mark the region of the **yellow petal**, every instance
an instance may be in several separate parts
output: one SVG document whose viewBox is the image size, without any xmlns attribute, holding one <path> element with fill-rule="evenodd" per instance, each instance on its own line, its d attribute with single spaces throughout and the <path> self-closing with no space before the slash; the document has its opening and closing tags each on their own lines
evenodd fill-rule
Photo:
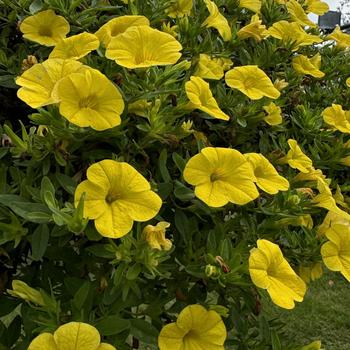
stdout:
<svg viewBox="0 0 350 350">
<path fill-rule="evenodd" d="M 267 115 L 264 119 L 266 123 L 267 123 L 270 125 L 278 125 L 282 123 L 282 111 L 280 107 L 275 104 L 276 103 L 271 102 L 269 105 L 263 106 L 264 111 L 268 114 Z"/>
<path fill-rule="evenodd" d="M 158 340 L 158 345 L 160 350 L 183 350 L 183 339 L 186 333 L 183 329 L 179 328 L 176 323 L 170 323 L 172 324 L 165 325 L 162 329 L 159 335 Z"/>
<path fill-rule="evenodd" d="M 347 111 L 343 110 L 342 106 L 337 104 L 332 104 L 332 106 L 331 107 L 327 107 L 322 113 L 323 118 L 326 123 L 332 126 L 338 130 L 344 133 L 350 133 L 350 111 Z"/>
<path fill-rule="evenodd" d="M 185 83 L 185 88 L 187 96 L 196 108 L 199 109 L 215 118 L 225 120 L 229 120 L 230 117 L 221 110 L 211 92 L 209 84 L 199 77 L 192 76 L 189 81 Z"/>
<path fill-rule="evenodd" d="M 193 5 L 193 0 L 175 0 L 173 4 L 166 10 L 168 16 L 174 18 L 182 18 L 182 17 L 190 15 Z"/>
<path fill-rule="evenodd" d="M 209 55 L 205 54 L 201 54 L 200 53 L 199 60 L 196 71 L 195 70 L 194 76 L 197 76 L 201 78 L 206 79 L 220 80 L 224 75 L 224 70 L 222 64 L 216 60 L 211 58 Z"/>
<path fill-rule="evenodd" d="M 106 57 L 115 60 L 117 64 L 131 69 L 138 68 L 143 68 L 153 66 L 166 65 L 175 64 L 181 56 L 180 50 L 182 50 L 181 44 L 171 35 L 149 27 L 150 26 L 134 26 L 129 28 L 123 33 L 112 39 L 109 44 L 106 51 Z"/>
<path fill-rule="evenodd" d="M 292 65 L 295 71 L 302 74 L 310 75 L 317 78 L 322 78 L 325 74 L 321 71 L 319 70 L 321 63 L 321 57 L 319 53 L 310 59 L 306 56 L 302 55 L 300 55 L 292 59 Z"/>
<path fill-rule="evenodd" d="M 252 65 L 243 66 L 234 68 L 226 73 L 225 78 L 226 84 L 232 88 L 237 89 L 246 95 L 252 100 L 256 100 L 260 99 L 265 96 L 274 99 L 276 99 L 280 96 L 280 92 L 276 89 L 271 81 L 267 75 L 257 66 Z"/>
<path fill-rule="evenodd" d="M 286 5 L 289 13 L 291 16 L 292 20 L 298 23 L 303 26 L 316 27 L 316 23 L 312 22 L 308 17 L 300 3 L 295 0 L 289 0 Z"/>
<path fill-rule="evenodd" d="M 49 333 L 43 333 L 33 339 L 28 348 L 28 350 L 59 350 L 56 345 L 53 335 Z"/>
<path fill-rule="evenodd" d="M 261 0 L 240 0 L 239 6 L 245 8 L 246 8 L 252 11 L 257 13 L 260 12 L 260 11 L 262 4 Z"/>
<path fill-rule="evenodd" d="M 61 326 L 55 331 L 54 336 L 55 342 L 59 350 L 96 350 L 100 344 L 100 335 L 98 331 L 92 326 L 88 324 L 79 322 L 71 322 Z"/>
<path fill-rule="evenodd" d="M 149 21 L 146 17 L 137 15 L 127 15 L 118 17 L 112 19 L 103 25 L 95 34 L 103 44 L 107 47 L 112 39 L 118 35 L 124 33 L 129 27 L 136 26 L 144 25 L 149 26 Z"/>
<path fill-rule="evenodd" d="M 96 50 L 99 46 L 99 40 L 97 36 L 93 34 L 84 32 L 85 33 L 78 34 L 64 39 L 57 44 L 49 56 L 50 59 L 56 58 L 67 59 L 72 59 L 77 60 L 85 56 L 91 52 L 91 51 Z"/>
<path fill-rule="evenodd" d="M 99 347 L 95 350 L 115 350 L 117 349 L 113 346 L 109 344 L 105 343 L 101 343 Z"/>
</svg>

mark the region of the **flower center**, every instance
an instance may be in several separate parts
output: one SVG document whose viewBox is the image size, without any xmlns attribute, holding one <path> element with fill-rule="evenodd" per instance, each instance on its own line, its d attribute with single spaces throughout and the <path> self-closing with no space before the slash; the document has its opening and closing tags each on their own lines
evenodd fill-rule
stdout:
<svg viewBox="0 0 350 350">
<path fill-rule="evenodd" d="M 213 182 L 220 180 L 222 180 L 224 178 L 225 174 L 223 170 L 219 168 L 217 170 L 216 168 L 210 176 L 210 181 Z"/>
<path fill-rule="evenodd" d="M 79 107 L 81 108 L 85 108 L 96 109 L 98 103 L 97 99 L 95 95 L 91 95 L 80 99 L 79 102 Z"/>
<path fill-rule="evenodd" d="M 246 89 L 250 89 L 253 88 L 256 84 L 256 78 L 254 77 L 250 77 L 248 78 L 244 81 L 244 85 Z"/>
<path fill-rule="evenodd" d="M 47 27 L 41 27 L 38 32 L 39 35 L 44 36 L 50 37 L 52 36 L 52 32 L 51 28 Z"/>
<path fill-rule="evenodd" d="M 111 204 L 117 200 L 121 198 L 121 195 L 118 193 L 109 192 L 106 197 L 105 200 L 108 204 Z"/>
<path fill-rule="evenodd" d="M 194 330 L 190 330 L 184 337 L 183 339 L 184 345 L 190 346 L 188 345 L 194 344 L 192 343 L 197 341 L 200 336 Z"/>
</svg>

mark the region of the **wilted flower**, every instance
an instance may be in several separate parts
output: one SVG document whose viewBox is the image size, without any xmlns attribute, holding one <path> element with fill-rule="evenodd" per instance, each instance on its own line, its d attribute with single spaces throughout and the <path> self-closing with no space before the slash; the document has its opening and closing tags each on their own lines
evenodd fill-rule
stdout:
<svg viewBox="0 0 350 350">
<path fill-rule="evenodd" d="M 166 229 L 170 227 L 170 223 L 162 221 L 156 224 L 156 226 L 150 225 L 148 225 L 143 229 L 142 234 L 142 238 L 147 241 L 147 242 L 151 248 L 160 250 L 164 249 L 165 250 L 170 250 L 172 246 L 172 244 L 171 240 L 165 238 Z"/>
</svg>

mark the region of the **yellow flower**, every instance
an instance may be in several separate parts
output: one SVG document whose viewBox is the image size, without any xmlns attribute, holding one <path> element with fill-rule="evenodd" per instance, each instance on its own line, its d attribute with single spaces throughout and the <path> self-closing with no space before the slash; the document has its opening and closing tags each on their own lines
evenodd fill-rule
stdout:
<svg viewBox="0 0 350 350">
<path fill-rule="evenodd" d="M 217 29 L 220 35 L 223 39 L 224 41 L 228 41 L 230 40 L 232 36 L 231 29 L 226 18 L 220 13 L 216 4 L 212 1 L 208 0 L 204 0 L 205 3 L 210 14 L 208 18 L 203 22 L 202 27 L 213 28 Z"/>
<path fill-rule="evenodd" d="M 171 35 L 176 38 L 178 34 L 178 26 L 176 25 L 171 26 L 171 23 L 169 22 L 162 24 L 162 31 Z"/>
<path fill-rule="evenodd" d="M 77 206 L 82 195 L 85 193 L 84 204 L 84 217 L 94 220 L 97 231 L 103 236 L 113 238 L 118 238 L 124 236 L 132 229 L 133 221 L 139 221 L 143 222 L 152 219 L 159 212 L 162 202 L 159 196 L 152 191 L 149 183 L 137 170 L 127 163 L 110 160 L 103 160 L 90 166 L 87 171 L 87 179 L 79 184 L 75 192 L 75 205 Z"/>
<path fill-rule="evenodd" d="M 309 59 L 307 56 L 301 55 L 298 56 L 292 59 L 292 65 L 295 71 L 302 74 L 309 75 L 310 75 L 317 78 L 321 78 L 325 76 L 325 72 L 324 74 L 321 70 L 320 72 L 321 62 L 321 56 L 318 52 L 316 55 Z"/>
<path fill-rule="evenodd" d="M 302 301 L 306 291 L 306 285 L 302 279 L 297 275 L 283 256 L 279 246 L 267 240 L 259 239 L 257 243 L 258 248 L 252 248 L 249 259 L 249 270 L 252 281 L 257 287 L 266 289 L 274 303 L 282 308 L 293 309 L 295 305 L 295 301 L 300 302 Z"/>
<path fill-rule="evenodd" d="M 20 26 L 20 30 L 23 34 L 23 37 L 27 39 L 38 43 L 47 46 L 53 46 L 55 45 L 66 36 L 70 29 L 69 24 L 64 17 L 56 15 L 53 10 L 46 10 L 24 19 Z"/>
<path fill-rule="evenodd" d="M 240 0 L 239 6 L 245 8 L 246 8 L 252 11 L 257 13 L 260 12 L 260 11 L 262 4 L 261 0 Z"/>
<path fill-rule="evenodd" d="M 233 61 L 229 58 L 220 57 L 218 58 L 213 58 L 214 61 L 221 65 L 224 71 L 225 71 L 229 70 L 232 66 L 233 65 Z"/>
<path fill-rule="evenodd" d="M 286 226 L 290 225 L 295 226 L 303 226 L 308 228 L 311 229 L 313 228 L 313 221 L 311 215 L 307 214 L 305 215 L 289 218 L 284 218 L 276 221 L 275 224 L 276 227 L 280 227 L 286 225 Z"/>
<path fill-rule="evenodd" d="M 257 14 L 251 17 L 251 22 L 247 25 L 241 28 L 237 33 L 238 38 L 242 40 L 249 38 L 252 38 L 259 42 L 263 39 L 266 38 L 269 34 L 267 30 L 265 25 L 262 25 L 262 21 Z"/>
<path fill-rule="evenodd" d="M 96 50 L 99 46 L 99 40 L 96 35 L 85 32 L 80 34 L 69 37 L 64 39 L 57 44 L 49 56 L 50 59 L 56 58 L 67 59 L 72 59 L 77 60 L 85 56 L 91 52 L 91 51 Z"/>
<path fill-rule="evenodd" d="M 12 283 L 12 290 L 7 290 L 7 291 L 11 296 L 23 299 L 24 300 L 42 306 L 46 305 L 41 294 L 39 291 L 29 286 L 24 282 L 19 280 L 13 280 Z"/>
<path fill-rule="evenodd" d="M 298 271 L 300 277 L 302 278 L 305 283 L 310 283 L 310 281 L 313 281 L 319 279 L 322 275 L 323 274 L 322 265 L 321 263 L 315 263 L 310 266 L 299 266 Z"/>
<path fill-rule="evenodd" d="M 73 60 L 49 59 L 42 63 L 36 64 L 24 72 L 21 76 L 16 79 L 16 84 L 22 87 L 17 92 L 17 96 L 31 107 L 33 108 L 37 108 L 58 102 L 57 91 L 57 84 L 61 79 L 70 74 L 80 71 L 84 69 L 82 63 Z"/>
<path fill-rule="evenodd" d="M 314 169 L 312 166 L 310 169 L 309 167 L 309 172 L 305 173 L 301 172 L 293 178 L 293 182 L 313 181 L 318 181 L 319 179 L 324 180 L 326 179 L 325 175 L 323 175 L 322 170 L 318 169 Z"/>
<path fill-rule="evenodd" d="M 329 228 L 335 224 L 341 224 L 343 225 L 350 226 L 350 221 L 342 216 L 334 212 L 330 211 L 328 211 L 321 225 L 318 226 L 317 231 L 318 235 L 323 236 Z"/>
<path fill-rule="evenodd" d="M 168 16 L 174 18 L 178 17 L 181 18 L 190 15 L 192 8 L 193 4 L 193 0 L 175 0 L 173 4 L 166 11 Z"/>
<path fill-rule="evenodd" d="M 269 105 L 263 106 L 264 111 L 268 114 L 266 115 L 268 116 L 264 117 L 265 122 L 269 124 L 270 125 L 278 125 L 282 123 L 282 111 L 280 107 L 275 104 L 276 103 L 271 102 Z"/>
<path fill-rule="evenodd" d="M 124 107 L 124 103 L 120 92 L 109 79 L 97 70 L 89 69 L 82 73 L 73 73 L 67 76 L 60 81 L 57 88 L 57 94 L 60 101 L 59 111 L 61 115 L 72 123 L 81 127 L 90 127 L 96 130 L 104 130 L 115 127 L 121 123 L 120 115 L 123 111 Z"/>
<path fill-rule="evenodd" d="M 275 88 L 270 79 L 265 73 L 265 72 L 255 65 L 247 65 L 243 66 L 234 68 L 226 73 L 225 78 L 226 83 L 229 87 L 237 89 L 246 95 L 252 100 L 256 100 L 260 99 L 265 96 L 273 99 L 277 99 L 280 95 L 280 92 Z"/>
<path fill-rule="evenodd" d="M 336 26 L 336 27 L 333 32 L 326 37 L 326 40 L 334 40 L 339 48 L 345 48 L 350 47 L 350 35 L 343 32 L 341 30 L 339 26 Z"/>
<path fill-rule="evenodd" d="M 346 84 L 349 88 L 350 87 L 350 77 L 346 79 Z"/>
<path fill-rule="evenodd" d="M 111 39 L 106 51 L 106 57 L 115 60 L 117 64 L 131 69 L 138 68 L 143 68 L 153 66 L 166 65 L 175 64 L 181 56 L 180 50 L 182 50 L 181 44 L 171 35 L 152 28 L 148 26 L 134 26 L 129 28 L 123 33 Z"/>
<path fill-rule="evenodd" d="M 321 248 L 321 253 L 323 261 L 327 268 L 333 271 L 339 271 L 350 283 L 350 227 L 345 225 L 335 224 L 327 230 L 325 234 L 329 241 L 323 244 Z"/>
<path fill-rule="evenodd" d="M 315 341 L 301 348 L 300 350 L 321 350 L 321 341 L 317 340 L 319 341 Z"/>
<path fill-rule="evenodd" d="M 211 92 L 209 84 L 199 77 L 191 76 L 190 81 L 185 82 L 185 88 L 187 96 L 194 108 L 201 110 L 204 112 L 217 119 L 228 120 L 231 118 L 221 110 Z"/>
<path fill-rule="evenodd" d="M 278 79 L 278 78 L 274 81 L 274 85 L 277 90 L 281 91 L 289 85 L 289 83 L 284 80 L 286 79 Z"/>
<path fill-rule="evenodd" d="M 171 249 L 172 245 L 172 244 L 171 240 L 165 238 L 165 235 L 166 229 L 170 227 L 170 223 L 162 221 L 156 224 L 156 226 L 150 225 L 148 225 L 143 229 L 142 234 L 142 238 L 148 242 L 149 246 L 153 248 L 153 249 L 162 250 L 162 249 L 166 250 L 166 251 Z"/>
<path fill-rule="evenodd" d="M 28 350 L 74 350 L 116 350 L 114 346 L 105 343 L 101 343 L 101 338 L 99 333 L 96 328 L 88 324 L 79 322 L 70 322 L 59 327 L 53 334 L 49 333 L 43 333 L 36 337 L 29 345 Z"/>
<path fill-rule="evenodd" d="M 290 149 L 285 157 L 281 158 L 278 162 L 282 164 L 288 163 L 291 168 L 297 169 L 303 173 L 308 173 L 312 168 L 312 160 L 303 153 L 296 140 L 290 139 L 289 138 L 288 143 Z"/>
<path fill-rule="evenodd" d="M 251 165 L 239 151 L 233 149 L 223 148 L 205 147 L 201 152 L 190 159 L 187 163 L 183 174 L 185 181 L 194 186 L 195 186 L 195 195 L 209 206 L 214 207 L 221 207 L 225 205 L 229 202 L 240 205 L 243 205 L 257 198 L 259 194 L 254 183 L 256 179 Z"/>
<path fill-rule="evenodd" d="M 254 153 L 248 153 L 244 155 L 248 161 L 252 166 L 256 180 L 256 185 L 261 189 L 267 193 L 271 194 L 275 194 L 279 191 L 284 191 L 288 190 L 289 186 L 289 182 L 284 177 L 280 176 L 269 160 L 265 158 L 262 154 Z"/>
<path fill-rule="evenodd" d="M 323 118 L 325 122 L 343 133 L 350 133 L 350 111 L 344 111 L 341 105 L 336 104 L 332 104 L 332 106 L 331 107 L 327 107 L 322 113 Z"/>
<path fill-rule="evenodd" d="M 136 26 L 144 25 L 149 26 L 149 21 L 146 17 L 137 15 L 126 15 L 112 19 L 103 25 L 95 34 L 104 45 L 106 47 L 108 46 L 112 38 L 116 37 L 116 36 L 125 32 L 129 27 Z"/>
<path fill-rule="evenodd" d="M 286 5 L 289 13 L 291 15 L 291 19 L 296 22 L 303 26 L 316 27 L 317 25 L 309 19 L 303 8 L 299 2 L 295 0 L 289 0 Z"/>
<path fill-rule="evenodd" d="M 346 202 L 344 196 L 341 191 L 341 189 L 339 185 L 337 185 L 336 190 L 336 192 L 333 197 L 338 205 L 339 205 L 344 208 L 349 208 L 349 206 Z"/>
<path fill-rule="evenodd" d="M 208 311 L 200 305 L 189 305 L 182 310 L 179 315 L 176 322 L 165 325 L 160 332 L 158 339 L 158 345 L 160 350 L 178 350 L 182 349 L 191 350 L 197 350 L 201 349 L 210 350 L 224 350 L 224 345 L 227 335 L 226 328 L 221 318 L 217 312 L 212 310 Z"/>
<path fill-rule="evenodd" d="M 216 59 L 212 59 L 209 55 L 205 54 L 200 54 L 199 60 L 194 76 L 197 76 L 206 79 L 220 80 L 224 75 L 224 70 L 222 64 Z"/>
<path fill-rule="evenodd" d="M 284 43 L 293 43 L 293 51 L 297 51 L 300 46 L 306 46 L 311 45 L 315 43 L 319 43 L 323 41 L 319 36 L 306 33 L 298 23 L 294 22 L 289 22 L 282 20 L 283 21 L 276 22 L 267 30 L 271 36 L 280 40 Z"/>
<path fill-rule="evenodd" d="M 323 2 L 320 0 L 306 0 L 307 12 L 310 12 L 316 14 L 320 16 L 324 14 L 329 11 L 329 6 L 327 3 Z"/>
</svg>

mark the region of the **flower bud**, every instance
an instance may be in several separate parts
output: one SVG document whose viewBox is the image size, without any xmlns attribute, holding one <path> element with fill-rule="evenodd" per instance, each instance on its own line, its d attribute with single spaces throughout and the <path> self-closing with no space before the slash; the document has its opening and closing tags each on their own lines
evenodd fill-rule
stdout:
<svg viewBox="0 0 350 350">
<path fill-rule="evenodd" d="M 45 306 L 45 303 L 42 296 L 40 292 L 35 289 L 28 286 L 25 282 L 18 280 L 13 280 L 12 285 L 13 290 L 7 290 L 7 291 L 11 296 L 23 299 L 24 300 L 41 306 Z"/>
<path fill-rule="evenodd" d="M 206 265 L 205 269 L 205 273 L 207 277 L 214 277 L 212 278 L 218 277 L 220 273 L 219 269 L 215 266 L 209 264 L 207 265 Z"/>
<path fill-rule="evenodd" d="M 165 238 L 165 232 L 168 227 L 170 227 L 170 223 L 162 221 L 163 222 L 159 222 L 156 226 L 151 225 L 147 225 L 143 230 L 142 235 L 142 239 L 144 239 L 148 244 L 151 248 L 161 250 L 166 250 L 166 251 L 170 250 L 172 246 L 172 242 L 168 239 Z"/>
</svg>

